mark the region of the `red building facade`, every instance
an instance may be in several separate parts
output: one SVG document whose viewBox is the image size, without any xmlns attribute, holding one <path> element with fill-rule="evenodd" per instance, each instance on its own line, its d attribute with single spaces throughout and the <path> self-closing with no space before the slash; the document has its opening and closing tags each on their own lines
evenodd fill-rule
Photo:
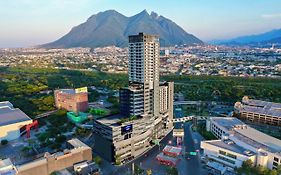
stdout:
<svg viewBox="0 0 281 175">
<path fill-rule="evenodd" d="M 88 94 L 87 90 L 81 91 L 80 89 L 80 91 L 76 89 L 61 89 L 59 90 L 55 90 L 54 94 L 55 96 L 55 103 L 57 108 L 60 109 L 64 109 L 68 111 L 77 112 L 85 112 L 89 108 L 88 99 Z"/>
</svg>

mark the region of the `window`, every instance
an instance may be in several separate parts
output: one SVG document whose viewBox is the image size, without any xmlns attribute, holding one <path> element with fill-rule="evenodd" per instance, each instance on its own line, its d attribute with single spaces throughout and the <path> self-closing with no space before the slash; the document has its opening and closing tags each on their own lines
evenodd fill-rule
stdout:
<svg viewBox="0 0 281 175">
<path fill-rule="evenodd" d="M 226 153 L 225 151 L 219 150 L 219 154 L 229 157 L 235 159 L 237 159 L 237 156 L 230 153 Z"/>
<path fill-rule="evenodd" d="M 278 165 L 278 163 L 277 162 L 273 162 L 273 165 L 277 167 Z"/>
<path fill-rule="evenodd" d="M 227 153 L 227 156 L 234 159 L 237 159 L 237 156 L 229 153 Z"/>
<path fill-rule="evenodd" d="M 274 157 L 274 161 L 278 162 L 280 160 L 278 158 Z"/>
<path fill-rule="evenodd" d="M 229 163 L 234 164 L 235 164 L 235 161 L 231 160 L 221 156 L 218 156 L 218 158 Z"/>
<path fill-rule="evenodd" d="M 226 152 L 221 150 L 219 150 L 219 154 L 224 155 L 226 155 Z"/>
</svg>

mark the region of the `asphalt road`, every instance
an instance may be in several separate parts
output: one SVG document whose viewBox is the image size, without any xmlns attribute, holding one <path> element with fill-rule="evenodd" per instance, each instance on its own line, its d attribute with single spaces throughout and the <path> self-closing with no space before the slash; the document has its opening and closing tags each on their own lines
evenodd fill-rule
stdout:
<svg viewBox="0 0 281 175">
<path fill-rule="evenodd" d="M 209 174 L 205 171 L 207 170 L 202 169 L 202 165 L 200 160 L 200 156 L 198 153 L 196 156 L 188 155 L 189 152 L 193 152 L 199 149 L 200 145 L 199 140 L 195 138 L 196 143 L 194 143 L 194 141 L 192 137 L 192 134 L 190 128 L 191 124 L 190 122 L 184 124 L 184 130 L 185 134 L 184 139 L 185 150 L 187 154 L 186 155 L 191 158 L 188 160 L 186 165 L 185 165 L 187 170 L 186 173 L 185 171 L 186 175 L 202 175 Z"/>
</svg>

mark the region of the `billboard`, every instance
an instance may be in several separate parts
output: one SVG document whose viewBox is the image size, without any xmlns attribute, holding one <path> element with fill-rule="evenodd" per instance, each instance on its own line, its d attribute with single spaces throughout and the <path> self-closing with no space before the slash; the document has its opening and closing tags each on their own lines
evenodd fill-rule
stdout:
<svg viewBox="0 0 281 175">
<path fill-rule="evenodd" d="M 79 93 L 88 92 L 88 91 L 87 87 L 83 87 L 81 88 L 77 88 L 75 89 L 75 93 Z"/>
<path fill-rule="evenodd" d="M 121 127 L 121 134 L 124 135 L 124 134 L 132 132 L 133 128 L 133 126 L 134 125 L 131 124 Z"/>
</svg>

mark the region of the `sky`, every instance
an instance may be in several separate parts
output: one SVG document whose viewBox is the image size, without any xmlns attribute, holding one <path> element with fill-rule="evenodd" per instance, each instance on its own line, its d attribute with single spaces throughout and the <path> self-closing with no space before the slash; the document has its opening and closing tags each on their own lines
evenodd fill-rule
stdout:
<svg viewBox="0 0 281 175">
<path fill-rule="evenodd" d="M 149 12 L 153 11 L 174 21 L 189 33 L 193 34 L 204 41 L 228 39 L 250 34 L 256 34 L 276 29 L 281 28 L 281 0 L 0 0 L 0 48 L 15 47 L 27 47 L 50 42 L 59 38 L 70 31 L 71 28 L 84 22 L 92 15 L 102 11 L 113 9 L 127 16 L 131 16 L 140 12 L 145 9 Z"/>
</svg>

